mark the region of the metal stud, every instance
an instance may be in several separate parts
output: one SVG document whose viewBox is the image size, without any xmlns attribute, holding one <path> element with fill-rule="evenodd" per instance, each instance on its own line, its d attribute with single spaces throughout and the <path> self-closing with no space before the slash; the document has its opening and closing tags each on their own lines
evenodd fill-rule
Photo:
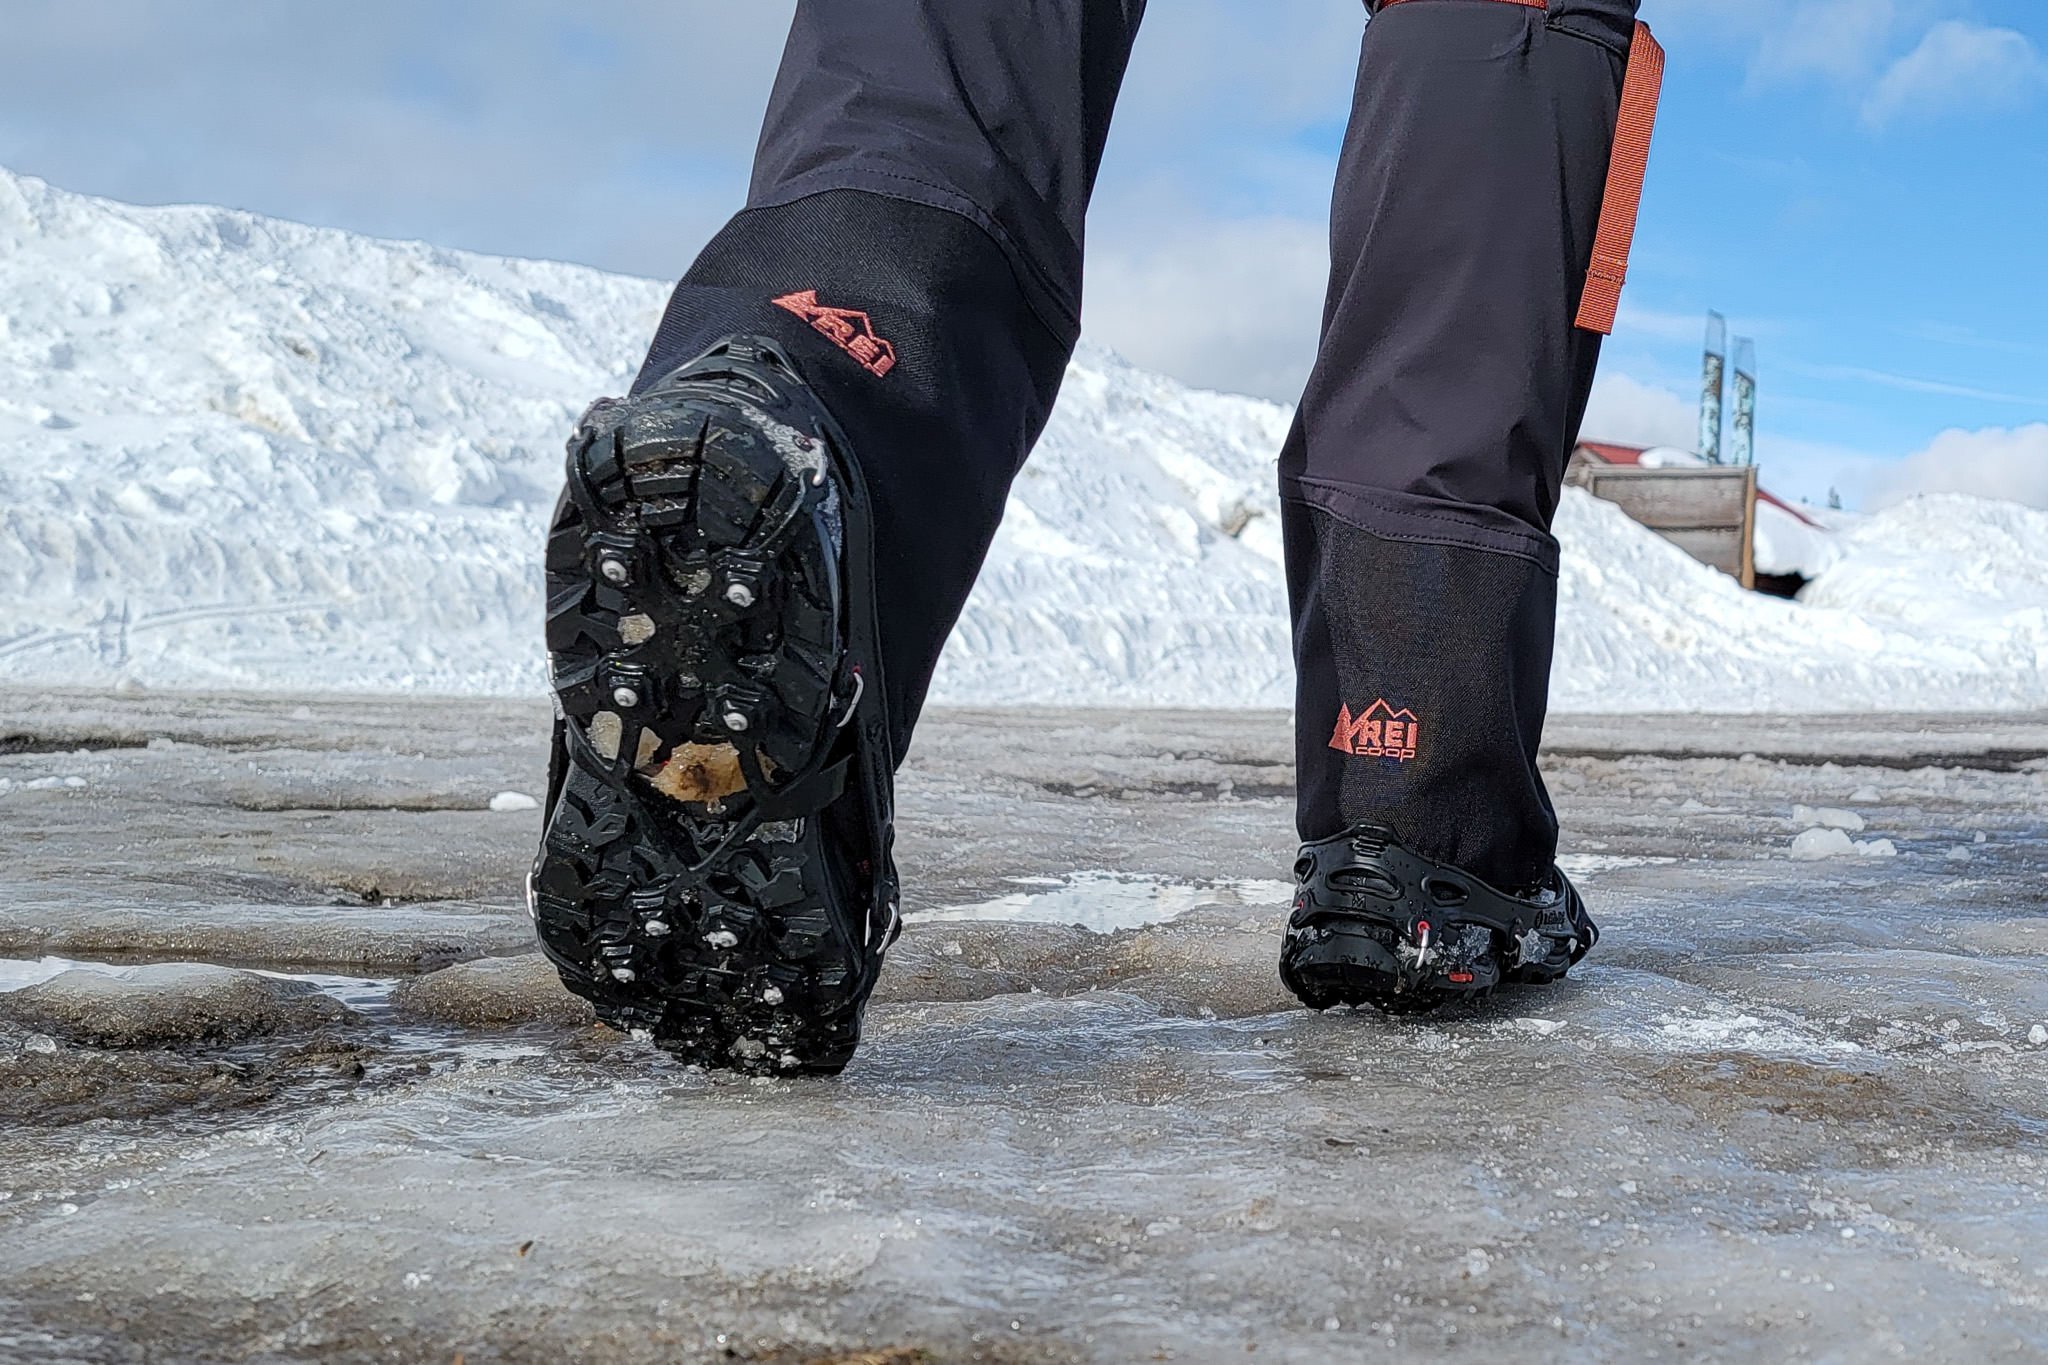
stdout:
<svg viewBox="0 0 2048 1365">
<path fill-rule="evenodd" d="M 615 967 L 611 969 L 611 974 L 614 979 L 622 983 L 630 983 L 636 979 L 636 974 L 633 969 L 626 967 Z"/>
<path fill-rule="evenodd" d="M 727 729 L 734 732 L 745 732 L 750 726 L 749 718 L 743 713 L 737 710 L 728 710 L 722 717 L 723 722 Z"/>
<path fill-rule="evenodd" d="M 599 570 L 604 578 L 614 584 L 623 584 L 629 578 L 629 570 L 623 561 L 615 557 L 605 557 L 600 561 Z"/>
<path fill-rule="evenodd" d="M 753 606 L 756 597 L 751 589 L 744 584 L 735 582 L 728 586 L 725 594 L 726 600 L 734 606 L 744 609 Z"/>
<path fill-rule="evenodd" d="M 620 686 L 613 692 L 613 698 L 616 704 L 623 708 L 632 708 L 638 706 L 640 702 L 640 696 L 635 689 L 625 686 Z"/>
</svg>

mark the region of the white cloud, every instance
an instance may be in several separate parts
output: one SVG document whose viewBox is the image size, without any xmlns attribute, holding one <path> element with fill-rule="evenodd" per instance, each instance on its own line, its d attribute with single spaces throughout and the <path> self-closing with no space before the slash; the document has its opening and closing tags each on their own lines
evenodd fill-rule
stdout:
<svg viewBox="0 0 2048 1365">
<path fill-rule="evenodd" d="M 1874 479 L 1873 500 L 1881 505 L 1919 493 L 1950 492 L 2013 501 L 2048 510 L 2048 424 L 2037 423 L 2017 428 L 1989 428 L 1975 431 L 1953 430 L 1942 433 L 1925 449 L 1886 469 Z"/>
<path fill-rule="evenodd" d="M 1864 119 L 1873 127 L 1883 127 L 1902 116 L 1928 117 L 1957 112 L 2012 109 L 2048 86 L 2048 62 L 2030 39 L 2016 31 L 1957 20 L 1935 24 L 1912 51 L 1897 61 L 1879 79 L 1863 104 Z"/>
<path fill-rule="evenodd" d="M 1296 402 L 1313 361 L 1328 271 L 1326 228 L 1318 221 L 1284 218 L 1214 221 L 1185 216 L 1176 228 L 1145 219 L 1117 223 L 1110 233 L 1098 233 L 1092 244 L 1084 309 L 1088 335 L 1142 367 L 1164 372 L 1196 386 Z"/>
<path fill-rule="evenodd" d="M 1895 0 L 1807 0 L 1786 10 L 1773 10 L 1758 37 L 1758 45 L 1751 69 L 1752 81 L 1761 84 L 1812 77 L 1841 81 L 1854 81 L 1866 77 L 1877 67 L 1896 20 Z"/>
<path fill-rule="evenodd" d="M 1692 450 L 1698 439 L 1698 400 L 1636 380 L 1625 374 L 1603 372 L 1596 380 L 1583 429 L 1584 438 L 1643 446 L 1671 446 Z"/>
</svg>

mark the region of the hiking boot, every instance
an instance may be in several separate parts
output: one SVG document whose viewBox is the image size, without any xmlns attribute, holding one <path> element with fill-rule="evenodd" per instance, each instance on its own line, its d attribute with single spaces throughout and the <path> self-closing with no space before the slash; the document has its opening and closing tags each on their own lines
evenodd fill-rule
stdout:
<svg viewBox="0 0 2048 1365">
<path fill-rule="evenodd" d="M 1312 1009 L 1368 1004 L 1392 1014 L 1421 1014 L 1456 1000 L 1484 997 L 1502 984 L 1541 984 L 1558 980 L 1594 946 L 1600 936 L 1578 893 L 1562 872 L 1554 868 L 1543 884 L 1520 896 L 1502 893 L 1464 872 L 1415 854 L 1388 829 L 1362 824 L 1343 834 L 1303 846 L 1295 869 L 1299 885 L 1283 946 L 1279 973 L 1288 989 Z"/>
<path fill-rule="evenodd" d="M 540 943 L 570 990 L 591 1001 L 605 1024 L 641 1033 L 694 1064 L 770 1073 L 836 1074 L 852 1056 L 884 951 L 900 928 L 892 845 L 893 769 L 871 601 L 869 520 L 863 484 L 846 440 L 773 341 L 735 336 L 625 400 L 600 400 L 570 439 L 566 487 L 547 542 L 547 638 L 557 710 L 545 832 L 529 890 Z"/>
</svg>

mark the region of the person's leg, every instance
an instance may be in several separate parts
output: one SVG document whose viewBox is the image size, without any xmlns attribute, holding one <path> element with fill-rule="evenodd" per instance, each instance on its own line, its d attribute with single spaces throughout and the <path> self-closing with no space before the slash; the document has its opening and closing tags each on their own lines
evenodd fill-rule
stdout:
<svg viewBox="0 0 2048 1365">
<path fill-rule="evenodd" d="M 1333 209 L 1333 269 L 1320 352 L 1280 466 L 1298 676 L 1299 833 L 1311 844 L 1364 825 L 1389 829 L 1406 848 L 1513 894 L 1539 886 L 1553 870 L 1558 825 L 1537 766 L 1552 652 L 1558 548 L 1548 532 L 1592 380 L 1601 337 L 1575 325 L 1601 214 L 1634 15 L 1635 0 L 1552 0 L 1551 4 L 1402 0 L 1370 20 Z"/>
<path fill-rule="evenodd" d="M 678 286 L 638 381 L 641 388 L 735 330 L 770 335 L 789 348 L 808 382 L 848 429 L 874 503 L 878 598 L 896 747 L 900 757 L 934 667 L 998 525 L 1010 485 L 1047 420 L 1079 331 L 1084 218 L 1145 0 L 1037 0 L 1027 6 L 988 0 L 802 0 L 764 125 L 748 207 L 705 249 Z M 840 316 L 813 310 L 853 310 L 894 357 L 880 376 L 828 336 Z"/>
<path fill-rule="evenodd" d="M 760 149 L 750 204 L 706 248 L 677 287 L 631 396 L 594 405 L 571 440 L 567 486 L 548 543 L 548 642 L 559 713 L 546 830 L 531 889 L 543 949 L 606 1023 L 638 1030 L 703 1065 L 832 1073 L 851 1057 L 884 951 L 901 924 L 893 856 L 893 778 L 941 649 L 996 530 L 1010 483 L 1045 424 L 1078 333 L 1082 221 L 1143 0 L 801 0 Z"/>
</svg>

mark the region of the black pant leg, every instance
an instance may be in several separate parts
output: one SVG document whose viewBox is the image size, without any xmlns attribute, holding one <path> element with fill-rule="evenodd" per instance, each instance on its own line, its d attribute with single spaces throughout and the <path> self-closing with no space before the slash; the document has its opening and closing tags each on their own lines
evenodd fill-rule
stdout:
<svg viewBox="0 0 2048 1365">
<path fill-rule="evenodd" d="M 747 207 L 706 248 L 677 287 L 640 377 L 642 387 L 727 334 L 746 330 L 778 337 L 851 435 L 874 510 L 883 664 L 901 754 L 940 653 L 994 536 L 1011 482 L 1047 421 L 1079 331 L 1084 220 L 1114 106 L 1145 4 L 1134 0 L 801 0 L 768 111 Z"/>
<path fill-rule="evenodd" d="M 1408 0 L 1370 21 L 1333 210 L 1333 269 L 1321 349 L 1280 468 L 1298 671 L 1299 827 L 1305 840 L 1326 837 L 1361 821 L 1388 824 L 1418 850 L 1511 889 L 1536 882 L 1555 857 L 1557 823 L 1535 759 L 1545 717 L 1555 621 L 1557 545 L 1548 532 L 1597 361 L 1599 336 L 1573 326 L 1597 228 L 1635 10 L 1634 0 L 1553 0 L 1550 9 L 1463 0 Z"/>
</svg>

